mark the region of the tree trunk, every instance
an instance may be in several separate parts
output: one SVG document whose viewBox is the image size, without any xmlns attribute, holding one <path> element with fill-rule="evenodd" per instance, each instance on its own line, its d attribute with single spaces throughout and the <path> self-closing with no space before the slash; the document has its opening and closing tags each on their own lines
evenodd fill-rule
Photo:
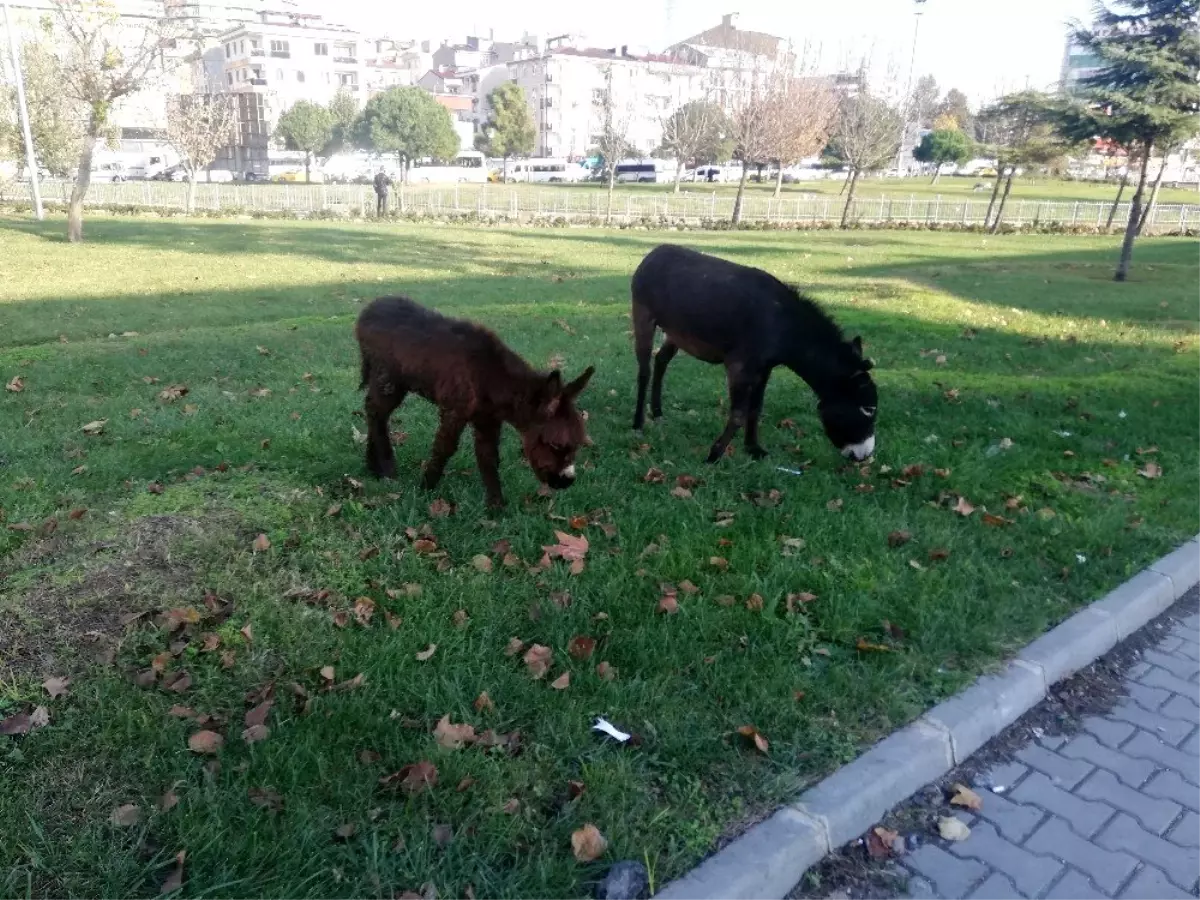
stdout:
<svg viewBox="0 0 1200 900">
<path fill-rule="evenodd" d="M 1128 165 L 1125 171 L 1122 175 L 1117 194 L 1113 204 L 1110 208 L 1105 227 L 1105 233 L 1111 232 L 1113 222 L 1123 194 L 1128 182 Z"/>
<path fill-rule="evenodd" d="M 83 241 L 83 202 L 90 185 L 90 178 L 94 153 L 100 128 L 100 124 L 90 119 L 88 132 L 83 141 L 76 180 L 71 193 L 68 212 L 68 240 L 73 243 Z"/>
<path fill-rule="evenodd" d="M 779 198 L 781 194 L 783 179 L 783 166 L 781 160 L 777 173 L 775 187 L 773 195 L 775 198 Z"/>
<path fill-rule="evenodd" d="M 310 183 L 310 173 L 311 153 L 307 151 L 305 153 L 305 182 L 306 184 Z"/>
<path fill-rule="evenodd" d="M 933 185 L 937 184 L 940 177 L 941 171 L 941 164 L 935 164 L 935 169 L 933 177 L 931 183 Z"/>
<path fill-rule="evenodd" d="M 856 166 L 852 171 L 848 184 L 846 199 L 843 209 L 839 227 L 843 229 L 847 228 L 850 210 L 853 200 L 859 175 L 859 170 Z"/>
<path fill-rule="evenodd" d="M 848 187 L 850 182 L 850 177 L 842 180 L 838 195 L 840 196 L 845 193 Z"/>
<path fill-rule="evenodd" d="M 678 194 L 680 190 L 680 184 L 684 168 L 684 160 L 681 158 L 677 158 L 677 168 L 674 179 L 673 193 Z"/>
<path fill-rule="evenodd" d="M 198 173 L 194 168 L 188 174 L 188 186 L 185 209 L 187 215 L 190 216 L 194 213 L 197 177 Z"/>
<path fill-rule="evenodd" d="M 1002 183 L 1005 166 L 999 166 L 997 169 L 996 179 L 984 220 L 983 226 L 986 230 L 989 226 L 994 208 L 1000 191 L 1001 181 Z"/>
<path fill-rule="evenodd" d="M 996 213 L 995 218 L 990 227 L 989 233 L 996 234 L 1001 223 L 1006 202 L 1010 192 L 1015 175 L 1016 166 L 1014 165 L 1009 171 Z"/>
<path fill-rule="evenodd" d="M 1132 200 L 1130 212 L 1126 227 L 1119 260 L 1114 277 L 1115 281 L 1122 282 L 1126 280 L 1131 261 L 1134 240 L 1137 234 L 1142 208 L 1142 201 L 1153 145 L 1148 143 L 1145 148 L 1137 187 Z"/>
<path fill-rule="evenodd" d="M 1167 153 L 1164 153 L 1161 161 L 1159 170 L 1154 181 L 1149 201 L 1146 205 L 1139 220 L 1137 228 L 1137 235 L 1140 236 L 1155 208 L 1162 183 L 1165 170 Z"/>
<path fill-rule="evenodd" d="M 741 220 L 745 187 L 748 175 L 748 166 L 743 164 L 737 192 L 731 218 L 731 224 L 738 225 Z"/>
<path fill-rule="evenodd" d="M 503 156 L 502 169 L 502 181 L 507 184 L 508 180 L 508 156 L 507 154 Z"/>
<path fill-rule="evenodd" d="M 615 163 L 609 166 L 607 193 L 607 203 L 605 221 L 608 225 L 611 221 L 615 181 Z"/>
</svg>

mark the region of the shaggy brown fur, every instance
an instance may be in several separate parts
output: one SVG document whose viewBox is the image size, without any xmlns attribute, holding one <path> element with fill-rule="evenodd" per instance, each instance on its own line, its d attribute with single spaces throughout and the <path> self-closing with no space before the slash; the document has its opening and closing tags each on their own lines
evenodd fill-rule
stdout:
<svg viewBox="0 0 1200 900">
<path fill-rule="evenodd" d="M 524 455 L 538 478 L 552 488 L 567 488 L 575 478 L 574 459 L 579 447 L 587 441 L 583 418 L 573 404 L 593 374 L 593 366 L 566 386 L 557 370 L 545 374 L 535 371 L 488 329 L 473 323 L 446 317 L 403 297 L 381 297 L 367 306 L 359 316 L 355 331 L 362 358 L 362 388 L 366 389 L 365 409 L 368 428 L 366 467 L 379 478 L 395 476 L 395 460 L 389 436 L 388 419 L 410 391 L 438 405 L 441 419 L 424 475 L 424 487 L 435 488 L 467 425 L 474 428 L 476 457 L 489 505 L 504 505 L 499 475 L 499 444 L 502 425 L 510 422 L 521 434 Z"/>
</svg>

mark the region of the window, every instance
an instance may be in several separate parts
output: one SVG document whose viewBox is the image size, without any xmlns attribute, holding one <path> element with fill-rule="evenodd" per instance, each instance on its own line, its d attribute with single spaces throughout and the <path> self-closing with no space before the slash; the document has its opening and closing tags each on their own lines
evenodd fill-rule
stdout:
<svg viewBox="0 0 1200 900">
<path fill-rule="evenodd" d="M 230 87 L 234 84 L 233 73 L 226 73 L 227 83 Z"/>
<path fill-rule="evenodd" d="M 329 48 L 327 43 L 314 43 L 314 54 L 318 56 L 327 56 L 329 53 Z"/>
<path fill-rule="evenodd" d="M 300 70 L 296 70 L 296 79 L 298 83 L 305 83 L 305 73 Z"/>
<path fill-rule="evenodd" d="M 284 73 L 282 69 L 275 69 L 275 78 L 279 81 L 284 81 Z"/>
<path fill-rule="evenodd" d="M 286 58 L 290 56 L 289 49 L 289 42 L 285 40 L 270 40 L 270 51 L 272 56 Z"/>
<path fill-rule="evenodd" d="M 357 89 L 357 74 L 352 72 L 339 72 L 337 75 L 339 86 L 353 89 Z"/>
<path fill-rule="evenodd" d="M 245 41 L 238 41 L 238 50 L 239 54 L 244 54 L 245 50 Z"/>
<path fill-rule="evenodd" d="M 597 88 L 592 90 L 592 100 L 593 104 L 602 105 L 605 101 L 605 89 L 601 89 Z"/>
<path fill-rule="evenodd" d="M 225 44 L 225 54 L 226 58 L 231 58 L 232 54 L 232 44 Z"/>
<path fill-rule="evenodd" d="M 326 84 L 331 84 L 332 80 L 332 75 L 328 72 L 324 72 L 324 79 Z"/>
</svg>

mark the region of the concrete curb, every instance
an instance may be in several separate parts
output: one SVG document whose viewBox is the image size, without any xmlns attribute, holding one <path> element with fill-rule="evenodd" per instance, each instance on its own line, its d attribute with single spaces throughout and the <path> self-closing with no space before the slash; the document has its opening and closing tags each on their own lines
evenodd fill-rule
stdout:
<svg viewBox="0 0 1200 900">
<path fill-rule="evenodd" d="M 808 868 L 832 851 L 867 831 L 890 809 L 965 760 L 972 753 L 1046 697 L 1049 687 L 1088 665 L 1164 611 L 1200 581 L 1200 536 L 1196 537 L 1031 643 L 999 672 L 979 678 L 971 687 L 938 705 L 910 725 L 895 732 L 809 790 L 655 895 L 663 900 L 745 900 L 786 897 Z"/>
</svg>

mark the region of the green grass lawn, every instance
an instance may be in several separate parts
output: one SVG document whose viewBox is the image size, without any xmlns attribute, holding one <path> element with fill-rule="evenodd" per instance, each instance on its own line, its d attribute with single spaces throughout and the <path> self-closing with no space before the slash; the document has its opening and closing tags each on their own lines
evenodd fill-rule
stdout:
<svg viewBox="0 0 1200 900">
<path fill-rule="evenodd" d="M 85 245 L 66 245 L 61 222 L 0 221 L 0 378 L 20 390 L 0 395 L 0 718 L 44 704 L 50 723 L 20 738 L 0 737 L 0 895 L 155 896 L 184 850 L 186 896 L 387 896 L 433 883 L 440 896 L 583 896 L 615 859 L 644 859 L 659 886 L 733 834 L 1198 530 L 1197 241 L 1176 238 L 1139 241 L 1130 282 L 1111 282 L 1118 238 L 900 233 L 691 233 L 672 237 L 800 282 L 869 347 L 880 387 L 879 446 L 872 465 L 846 466 L 819 431 L 811 393 L 789 372 L 778 372 L 767 395 L 762 464 L 740 452 L 710 468 L 701 462 L 723 421 L 724 373 L 683 357 L 667 373 L 665 422 L 631 433 L 635 367 L 628 332 L 628 276 L 659 233 L 234 221 L 91 220 Z M 435 498 L 416 486 L 436 421 L 430 405 L 412 398 L 398 416 L 400 478 L 383 484 L 364 477 L 353 321 L 364 299 L 393 291 L 489 324 L 532 362 L 599 369 L 582 401 L 592 438 L 575 488 L 543 498 L 510 433 L 504 442 L 507 512 L 488 513 L 466 444 Z M 585 570 L 572 576 L 563 562 L 531 572 L 558 529 L 589 539 Z M 501 738 L 445 749 L 432 733 L 442 716 Z M 384 777 L 423 760 L 437 767 L 437 785 L 413 794 Z M 589 822 L 609 839 L 596 862 L 575 861 L 570 835 Z M 513 638 L 554 652 L 541 680 L 505 648 Z M 640 738 L 620 747 L 589 730 L 598 714 Z M 269 698 L 266 739 L 245 740 L 246 713 Z M 226 738 L 216 756 L 189 752 L 189 738 L 204 728 Z M 658 613 L 664 583 L 679 589 L 677 614 Z M 69 675 L 68 694 L 50 700 L 42 679 Z M 749 724 L 770 742 L 763 754 L 736 731 Z M 109 821 L 122 804 L 138 805 L 136 825 Z M 672 492 L 682 474 L 700 479 L 686 498 Z M 450 516 L 430 512 L 436 498 L 456 505 Z"/>
</svg>

